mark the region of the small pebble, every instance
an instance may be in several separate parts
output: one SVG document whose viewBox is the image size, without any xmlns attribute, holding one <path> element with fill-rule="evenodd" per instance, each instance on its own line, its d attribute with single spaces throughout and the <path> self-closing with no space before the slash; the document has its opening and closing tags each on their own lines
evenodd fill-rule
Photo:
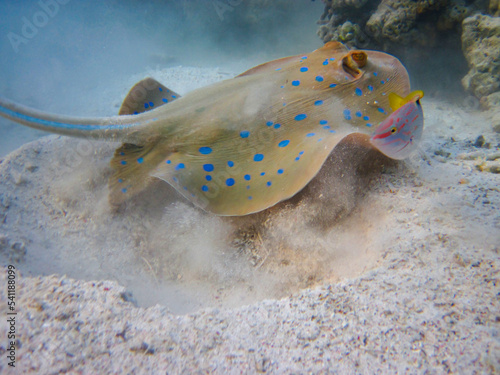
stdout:
<svg viewBox="0 0 500 375">
<path fill-rule="evenodd" d="M 434 153 L 435 155 L 440 156 L 446 157 L 446 158 L 450 156 L 451 155 L 450 153 L 445 151 L 441 149 L 434 151 Z"/>
<path fill-rule="evenodd" d="M 483 135 L 480 135 L 476 140 L 474 144 L 473 144 L 474 146 L 479 148 L 483 147 L 485 143 L 485 139 Z"/>
</svg>

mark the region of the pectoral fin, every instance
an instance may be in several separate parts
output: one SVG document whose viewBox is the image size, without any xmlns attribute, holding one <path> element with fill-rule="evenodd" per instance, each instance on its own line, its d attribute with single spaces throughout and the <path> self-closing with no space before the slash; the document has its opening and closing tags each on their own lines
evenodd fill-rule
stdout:
<svg viewBox="0 0 500 375">
<path fill-rule="evenodd" d="M 134 85 L 125 98 L 119 111 L 119 115 L 129 115 L 136 114 L 148 111 L 170 102 L 180 97 L 180 95 L 171 90 L 152 78 L 148 77 L 140 81 Z"/>
<path fill-rule="evenodd" d="M 161 147 L 161 142 L 158 140 L 150 142 L 144 146 L 139 146 L 131 144 L 125 143 L 115 151 L 115 155 L 111 161 L 111 167 L 115 170 L 109 181 L 109 201 L 111 205 L 117 206 L 143 190 L 148 186 L 150 177 L 151 170 L 157 167 L 165 158 L 169 153 L 165 152 L 165 148 Z"/>
</svg>

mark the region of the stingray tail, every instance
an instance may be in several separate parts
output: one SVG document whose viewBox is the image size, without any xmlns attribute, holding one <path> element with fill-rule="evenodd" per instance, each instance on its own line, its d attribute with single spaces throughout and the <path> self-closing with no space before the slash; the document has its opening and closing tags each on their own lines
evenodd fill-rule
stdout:
<svg viewBox="0 0 500 375">
<path fill-rule="evenodd" d="M 18 104 L 4 98 L 0 97 L 0 115 L 15 122 L 37 129 L 57 134 L 89 138 L 103 139 L 108 140 L 129 139 L 131 134 L 136 133 L 138 127 L 141 127 L 154 120 L 149 115 L 146 119 L 142 115 L 102 117 L 96 117 L 90 118 L 56 115 L 47 113 L 24 106 Z"/>
</svg>

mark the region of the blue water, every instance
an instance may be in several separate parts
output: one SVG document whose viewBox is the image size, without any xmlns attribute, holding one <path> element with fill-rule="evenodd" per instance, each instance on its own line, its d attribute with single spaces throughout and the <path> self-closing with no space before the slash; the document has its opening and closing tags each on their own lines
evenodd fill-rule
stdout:
<svg viewBox="0 0 500 375">
<path fill-rule="evenodd" d="M 104 116 L 117 114 L 113 106 L 123 93 L 122 82 L 132 75 L 143 72 L 149 68 L 162 68 L 170 66 L 227 67 L 241 71 L 269 60 L 318 48 L 323 44 L 316 34 L 316 22 L 324 4 L 318 1 L 302 0 L 293 1 L 286 7 L 271 6 L 254 9 L 247 15 L 247 7 L 239 1 L 180 0 L 160 1 L 106 1 L 44 0 L 40 2 L 22 2 L 0 1 L 0 95 L 28 106 L 54 113 L 83 116 Z M 0 156 L 4 156 L 26 142 L 46 134 L 17 125 L 0 118 Z"/>
</svg>

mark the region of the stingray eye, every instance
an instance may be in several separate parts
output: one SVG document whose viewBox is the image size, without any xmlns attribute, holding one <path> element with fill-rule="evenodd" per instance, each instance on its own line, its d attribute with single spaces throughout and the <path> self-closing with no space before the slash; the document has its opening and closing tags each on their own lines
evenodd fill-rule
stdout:
<svg viewBox="0 0 500 375">
<path fill-rule="evenodd" d="M 366 53 L 362 52 L 352 52 L 352 59 L 356 62 L 359 67 L 363 67 L 366 63 L 367 59 L 367 57 Z"/>
<path fill-rule="evenodd" d="M 394 127 L 390 129 L 391 134 L 395 134 L 397 132 L 397 128 L 395 127 Z"/>
</svg>

